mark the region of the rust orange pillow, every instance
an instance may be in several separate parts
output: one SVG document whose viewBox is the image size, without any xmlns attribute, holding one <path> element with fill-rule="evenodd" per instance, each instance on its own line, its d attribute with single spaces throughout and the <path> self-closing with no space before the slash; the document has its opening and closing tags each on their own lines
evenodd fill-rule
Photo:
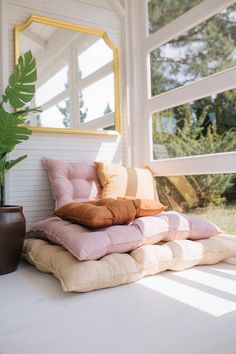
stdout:
<svg viewBox="0 0 236 354">
<path fill-rule="evenodd" d="M 63 219 L 83 225 L 90 228 L 101 228 L 116 224 L 126 224 L 130 222 L 135 218 L 136 214 L 136 210 L 132 200 L 117 200 L 109 198 L 97 201 L 89 202 L 74 202 L 68 203 L 56 210 L 55 210 L 54 214 L 58 216 Z"/>
<path fill-rule="evenodd" d="M 158 201 L 128 198 L 118 198 L 120 199 L 107 198 L 96 201 L 82 202 L 71 202 L 66 204 L 55 211 L 54 214 L 63 219 L 66 220 L 83 225 L 90 228 L 101 228 L 117 224 L 126 224 L 138 217 L 155 215 L 160 213 L 166 209 L 166 207 Z"/>
</svg>

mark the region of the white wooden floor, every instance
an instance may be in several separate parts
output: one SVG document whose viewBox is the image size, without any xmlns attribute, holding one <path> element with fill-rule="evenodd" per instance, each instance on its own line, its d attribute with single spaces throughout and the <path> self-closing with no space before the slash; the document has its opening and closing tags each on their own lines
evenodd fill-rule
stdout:
<svg viewBox="0 0 236 354">
<path fill-rule="evenodd" d="M 139 282 L 110 289 L 106 289 L 83 294 L 65 293 L 61 290 L 59 282 L 50 275 L 41 273 L 28 264 L 22 263 L 16 272 L 0 277 L 0 354 L 7 354 L 124 354 L 206 354 L 236 354 L 236 266 L 223 263 L 212 266 L 197 267 L 181 272 L 167 272 L 143 279 Z"/>
</svg>

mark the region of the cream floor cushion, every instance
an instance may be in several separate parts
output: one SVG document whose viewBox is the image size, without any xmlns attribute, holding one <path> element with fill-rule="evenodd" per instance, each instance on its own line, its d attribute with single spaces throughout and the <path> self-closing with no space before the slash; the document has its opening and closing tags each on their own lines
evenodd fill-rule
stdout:
<svg viewBox="0 0 236 354">
<path fill-rule="evenodd" d="M 152 275 L 167 270 L 179 271 L 197 265 L 214 264 L 231 257 L 236 257 L 236 236 L 222 234 L 211 238 L 197 241 L 185 240 L 176 240 L 161 244 L 141 246 L 130 253 L 115 253 L 105 256 L 99 260 L 93 261 L 79 261 L 61 246 L 51 244 L 46 241 L 38 239 L 28 239 L 24 241 L 23 258 L 35 266 L 39 270 L 46 273 L 51 273 L 60 280 L 63 290 L 66 291 L 85 292 L 103 288 L 111 287 L 136 281 L 141 278 L 147 275 Z"/>
</svg>

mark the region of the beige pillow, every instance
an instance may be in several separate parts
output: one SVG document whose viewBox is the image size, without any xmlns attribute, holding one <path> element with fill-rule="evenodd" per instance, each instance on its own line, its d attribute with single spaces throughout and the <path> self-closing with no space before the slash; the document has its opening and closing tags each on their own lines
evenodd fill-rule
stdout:
<svg viewBox="0 0 236 354">
<path fill-rule="evenodd" d="M 227 258 L 236 256 L 236 237 L 229 235 L 219 235 L 212 238 L 198 241 L 182 240 L 177 240 L 166 243 L 162 245 L 145 245 L 140 247 L 129 253 L 114 253 L 106 256 L 97 261 L 79 261 L 61 246 L 51 244 L 42 240 L 32 239 L 25 240 L 22 255 L 25 259 L 41 271 L 47 273 L 51 273 L 60 280 L 63 290 L 68 291 L 84 292 L 104 288 L 116 286 L 122 284 L 134 282 L 146 275 L 151 275 L 159 273 L 165 270 L 170 270 L 179 271 L 196 265 L 213 264 L 217 263 Z"/>
<path fill-rule="evenodd" d="M 103 188 L 102 194 L 102 198 L 115 198 L 120 197 L 131 196 L 136 198 L 154 200 L 158 200 L 156 189 L 154 183 L 154 179 L 152 174 L 150 170 L 146 168 L 126 168 L 122 166 L 115 164 L 110 164 L 99 162 L 95 162 L 95 164 L 100 182 Z"/>
</svg>

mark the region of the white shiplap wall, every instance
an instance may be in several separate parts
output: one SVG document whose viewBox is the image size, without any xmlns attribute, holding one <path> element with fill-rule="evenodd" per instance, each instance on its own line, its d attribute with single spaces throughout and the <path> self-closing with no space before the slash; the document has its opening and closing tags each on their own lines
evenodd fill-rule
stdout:
<svg viewBox="0 0 236 354">
<path fill-rule="evenodd" d="M 41 157 L 46 157 L 58 159 L 65 161 L 92 161 L 97 160 L 109 162 L 126 163 L 125 158 L 125 146 L 124 117 L 122 123 L 123 132 L 121 136 L 101 136 L 68 134 L 34 133 L 28 141 L 19 145 L 12 155 L 12 158 L 26 153 L 29 157 L 9 172 L 7 179 L 7 202 L 10 204 L 18 204 L 23 205 L 28 228 L 36 221 L 51 215 L 53 208 L 53 202 L 47 176 L 41 162 Z M 120 53 L 121 75 L 120 79 L 121 85 L 120 89 L 121 93 L 121 117 L 125 116 L 125 105 L 124 84 L 125 80 L 124 67 L 122 64 L 124 35 L 122 32 L 123 27 L 120 19 L 107 0 L 66 0 L 0 0 L 4 3 L 2 16 L 7 19 L 8 31 L 8 58 L 4 57 L 0 62 L 1 65 L 7 59 L 10 68 L 12 67 L 14 54 L 13 47 L 13 29 L 15 25 L 21 23 L 31 14 L 46 16 L 106 30 L 111 39 L 119 48 Z M 0 74 L 5 69 L 0 67 Z"/>
</svg>

